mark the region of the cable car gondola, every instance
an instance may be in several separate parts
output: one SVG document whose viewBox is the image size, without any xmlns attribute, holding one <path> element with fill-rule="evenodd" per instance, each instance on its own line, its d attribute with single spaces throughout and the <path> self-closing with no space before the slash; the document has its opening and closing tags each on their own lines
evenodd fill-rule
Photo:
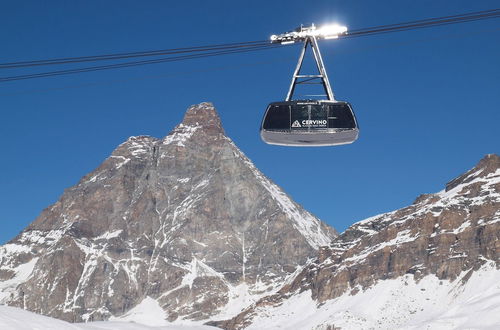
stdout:
<svg viewBox="0 0 500 330">
<path fill-rule="evenodd" d="M 285 101 L 269 103 L 262 122 L 260 132 L 262 140 L 269 144 L 288 146 L 332 146 L 353 143 L 358 138 L 359 130 L 352 106 L 347 102 L 335 100 L 317 43 L 317 38 L 334 38 L 345 32 L 347 28 L 337 26 L 318 29 L 313 25 L 309 27 L 301 27 L 294 31 L 271 37 L 273 43 L 291 43 L 297 40 L 304 41 L 304 45 Z M 296 85 L 303 83 L 310 83 L 318 78 L 324 88 L 327 98 L 326 100 L 292 100 Z M 315 75 L 301 75 L 300 71 L 308 45 L 311 46 L 319 73 Z"/>
</svg>

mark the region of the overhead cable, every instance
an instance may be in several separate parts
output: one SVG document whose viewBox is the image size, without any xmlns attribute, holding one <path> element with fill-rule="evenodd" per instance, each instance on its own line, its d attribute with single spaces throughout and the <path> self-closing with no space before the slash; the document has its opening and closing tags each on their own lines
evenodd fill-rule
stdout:
<svg viewBox="0 0 500 330">
<path fill-rule="evenodd" d="M 5 82 L 80 73 L 145 65 L 169 62 L 182 61 L 192 59 L 217 56 L 238 53 L 243 53 L 275 48 L 277 44 L 272 44 L 268 41 L 249 41 L 246 42 L 209 45 L 148 51 L 108 54 L 51 59 L 4 63 L 0 63 L 0 69 L 9 69 L 30 67 L 35 66 L 69 64 L 107 60 L 115 60 L 151 56 L 176 55 L 146 60 L 131 61 L 105 65 L 84 67 L 78 68 L 19 75 L 0 77 L 0 82 Z M 500 9 L 486 10 L 433 18 L 424 19 L 352 30 L 346 34 L 342 35 L 341 38 L 349 38 L 420 29 L 430 27 L 462 23 L 496 18 L 500 18 Z"/>
</svg>

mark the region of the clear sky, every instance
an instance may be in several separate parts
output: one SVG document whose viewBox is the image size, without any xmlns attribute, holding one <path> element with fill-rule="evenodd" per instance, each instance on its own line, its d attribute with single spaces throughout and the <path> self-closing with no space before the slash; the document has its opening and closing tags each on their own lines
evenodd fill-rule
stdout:
<svg viewBox="0 0 500 330">
<path fill-rule="evenodd" d="M 500 153 L 500 109 L 497 102 L 500 92 L 500 19 L 376 36 L 320 42 L 320 46 L 336 97 L 353 104 L 361 127 L 360 140 L 349 146 L 313 148 L 289 148 L 265 145 L 260 139 L 258 128 L 267 103 L 284 99 L 299 50 L 296 46 L 258 52 L 59 77 L 0 83 L 0 138 L 2 142 L 0 168 L 0 244 L 11 239 L 32 221 L 43 209 L 56 201 L 65 189 L 77 183 L 80 178 L 98 166 L 121 142 L 134 135 L 165 136 L 181 120 L 187 107 L 203 101 L 214 102 L 227 133 L 261 170 L 308 210 L 341 231 L 360 219 L 408 205 L 421 193 L 438 192 L 450 180 L 475 165 L 487 153 Z M 301 24 L 337 22 L 354 29 L 496 8 L 499 1 L 446 1 L 440 0 L 358 1 L 54 1 L 0 1 L 0 62 L 161 49 L 266 39 L 272 34 L 288 31 Z M 25 72 L 0 70 L 0 77 Z"/>
</svg>

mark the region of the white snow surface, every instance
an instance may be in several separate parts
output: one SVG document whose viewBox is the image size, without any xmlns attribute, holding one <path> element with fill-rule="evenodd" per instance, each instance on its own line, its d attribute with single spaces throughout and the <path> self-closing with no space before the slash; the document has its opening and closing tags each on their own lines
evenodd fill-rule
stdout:
<svg viewBox="0 0 500 330">
<path fill-rule="evenodd" d="M 338 298 L 330 300 L 319 306 L 311 298 L 311 292 L 307 291 L 291 297 L 275 308 L 257 308 L 257 315 L 248 329 L 326 329 L 328 325 L 349 329 L 492 329 L 500 329 L 500 272 L 493 261 L 489 261 L 479 270 L 473 273 L 469 280 L 464 284 L 462 280 L 468 272 L 464 272 L 454 281 L 442 281 L 433 275 L 429 275 L 417 282 L 412 275 L 406 275 L 395 279 L 380 281 L 370 288 L 352 295 L 348 292 Z"/>
<path fill-rule="evenodd" d="M 215 330 L 218 328 L 202 325 L 176 325 L 165 323 L 164 325 L 158 326 L 154 326 L 143 324 L 137 322 L 115 322 L 111 321 L 105 322 L 94 322 L 73 324 L 52 318 L 40 315 L 17 308 L 0 305 L 0 329 L 5 330 Z M 142 306 L 148 308 L 149 301 Z"/>
<path fill-rule="evenodd" d="M 171 144 L 184 147 L 184 143 L 190 139 L 196 131 L 203 126 L 197 125 L 185 125 L 181 122 L 173 131 L 173 132 L 164 138 L 163 143 L 165 145 Z"/>
<path fill-rule="evenodd" d="M 165 312 L 161 307 L 157 300 L 150 297 L 146 297 L 143 301 L 136 306 L 124 315 L 119 317 L 111 317 L 109 321 L 126 321 L 139 323 L 151 326 L 155 326 L 168 325 L 168 323 L 165 319 L 167 316 Z"/>
<path fill-rule="evenodd" d="M 11 293 L 15 291 L 15 289 L 19 283 L 25 282 L 31 275 L 38 259 L 39 258 L 34 258 L 26 263 L 20 265 L 10 270 L 14 272 L 14 277 L 8 280 L 0 281 L 0 302 L 4 301 Z"/>
</svg>

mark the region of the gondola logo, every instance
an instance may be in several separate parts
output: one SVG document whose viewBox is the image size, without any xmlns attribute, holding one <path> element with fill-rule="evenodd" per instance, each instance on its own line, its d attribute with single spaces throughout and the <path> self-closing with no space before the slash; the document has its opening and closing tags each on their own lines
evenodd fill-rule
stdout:
<svg viewBox="0 0 500 330">
<path fill-rule="evenodd" d="M 327 120 L 302 120 L 302 126 L 313 128 L 319 128 L 326 127 L 327 125 Z"/>
<path fill-rule="evenodd" d="M 295 120 L 292 124 L 292 126 L 293 128 L 302 127 L 298 120 Z"/>
</svg>

